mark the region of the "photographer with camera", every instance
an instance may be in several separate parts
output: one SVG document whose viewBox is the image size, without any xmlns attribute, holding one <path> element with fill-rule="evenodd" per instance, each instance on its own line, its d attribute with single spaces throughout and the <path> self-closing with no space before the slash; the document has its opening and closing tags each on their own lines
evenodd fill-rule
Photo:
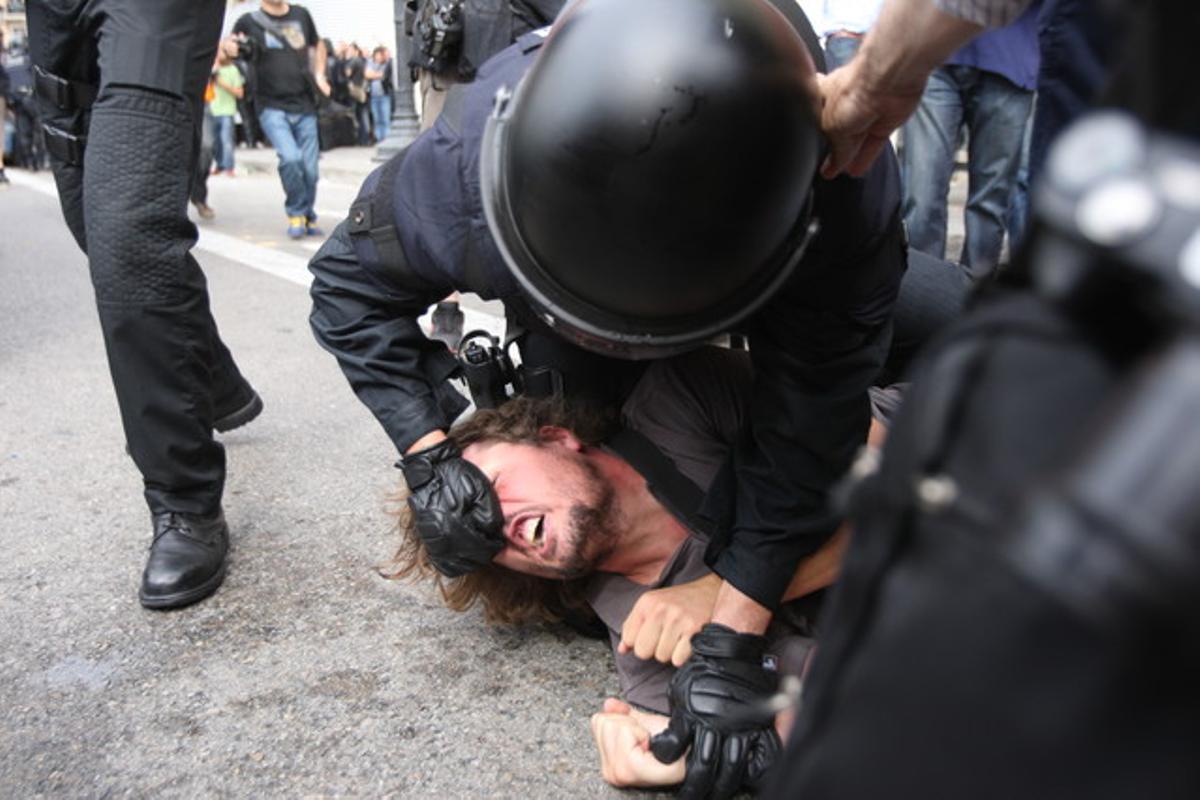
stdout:
<svg viewBox="0 0 1200 800">
<path fill-rule="evenodd" d="M 319 139 L 317 109 L 322 97 L 328 97 L 331 91 L 326 76 L 326 50 L 309 13 L 304 7 L 279 0 L 262 0 L 260 9 L 243 15 L 234 25 L 233 32 L 239 40 L 239 57 L 253 62 L 256 75 L 256 104 L 262 128 L 277 154 L 279 175 L 285 194 L 285 209 L 288 220 L 287 235 L 294 239 L 322 233 L 316 226 L 315 202 L 318 178 Z"/>
</svg>

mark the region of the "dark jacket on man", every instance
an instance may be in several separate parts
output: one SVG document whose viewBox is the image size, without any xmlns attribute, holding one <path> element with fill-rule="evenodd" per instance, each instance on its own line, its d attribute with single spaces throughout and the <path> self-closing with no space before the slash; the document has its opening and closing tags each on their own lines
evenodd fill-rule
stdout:
<svg viewBox="0 0 1200 800">
<path fill-rule="evenodd" d="M 889 347 L 892 310 L 906 262 L 899 216 L 899 180 L 894 158 L 889 149 L 865 177 L 816 181 L 813 201 L 822 229 L 790 280 L 746 324 L 756 378 L 748 425 L 707 500 L 705 512 L 717 524 L 708 559 L 717 573 L 764 606 L 775 607 L 800 559 L 814 552 L 834 532 L 838 520 L 826 503 L 828 489 L 845 471 L 866 435 L 870 414 L 867 390 L 876 379 Z M 488 230 L 480 199 L 479 159 L 484 126 L 499 86 L 515 87 L 533 61 L 544 36 L 535 31 L 484 64 L 474 83 L 452 87 L 440 120 L 408 148 L 399 167 L 384 165 L 366 180 L 359 198 L 388 191 L 405 264 L 383 263 L 370 237 L 348 233 L 353 221 L 341 224 L 309 265 L 314 276 L 312 326 L 319 343 L 335 355 L 358 397 L 371 409 L 401 453 L 428 431 L 447 428 L 466 404 L 447 382 L 457 363 L 441 343 L 427 339 L 416 320 L 432 304 L 456 289 L 499 300 L 531 331 L 521 344 L 525 365 L 551 362 L 564 373 L 567 394 L 607 393 L 606 402 L 619 401 L 642 367 L 636 362 L 610 360 L 565 343 L 532 317 Z M 378 186 L 386 174 L 391 185 Z"/>
</svg>

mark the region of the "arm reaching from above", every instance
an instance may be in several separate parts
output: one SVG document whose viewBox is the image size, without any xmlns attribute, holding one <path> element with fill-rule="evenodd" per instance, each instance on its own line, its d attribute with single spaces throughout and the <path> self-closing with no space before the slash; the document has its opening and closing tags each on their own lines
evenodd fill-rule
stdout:
<svg viewBox="0 0 1200 800">
<path fill-rule="evenodd" d="M 819 79 L 823 105 L 821 124 L 829 140 L 830 152 L 821 170 L 824 178 L 831 178 L 844 171 L 856 176 L 863 175 L 879 154 L 891 134 L 912 114 L 919 102 L 930 73 L 956 50 L 983 30 L 983 26 L 940 10 L 934 0 L 890 0 L 884 4 L 879 18 L 865 39 L 858 55 L 847 65 Z"/>
</svg>

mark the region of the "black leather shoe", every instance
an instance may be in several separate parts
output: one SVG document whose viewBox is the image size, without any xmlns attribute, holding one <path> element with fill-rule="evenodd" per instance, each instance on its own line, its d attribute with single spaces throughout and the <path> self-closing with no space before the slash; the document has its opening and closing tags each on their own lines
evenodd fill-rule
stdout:
<svg viewBox="0 0 1200 800">
<path fill-rule="evenodd" d="M 165 512 L 153 516 L 154 537 L 139 592 L 140 604 L 149 609 L 168 609 L 181 607 L 200 601 L 215 592 L 224 579 L 229 538 L 227 525 L 221 511 L 211 518 Z"/>
<path fill-rule="evenodd" d="M 214 428 L 219 432 L 223 433 L 245 425 L 257 417 L 263 411 L 263 402 L 260 396 L 247 383 L 243 385 L 245 391 L 227 400 L 218 403 L 215 412 Z"/>
</svg>

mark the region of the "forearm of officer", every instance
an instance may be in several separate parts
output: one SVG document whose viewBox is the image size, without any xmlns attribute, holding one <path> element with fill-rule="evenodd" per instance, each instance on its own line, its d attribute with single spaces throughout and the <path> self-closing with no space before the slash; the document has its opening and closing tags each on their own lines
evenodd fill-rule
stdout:
<svg viewBox="0 0 1200 800">
<path fill-rule="evenodd" d="M 849 536 L 849 525 L 844 523 L 836 533 L 810 556 L 801 560 L 781 598 L 781 603 L 796 599 L 829 586 L 837 579 Z M 740 632 L 760 634 L 764 633 L 773 615 L 770 609 L 762 605 L 727 581 L 723 581 L 714 606 L 712 621 L 729 627 Z"/>
<path fill-rule="evenodd" d="M 465 401 L 445 384 L 456 363 L 442 345 L 425 337 L 416 319 L 428 306 L 449 291 L 449 287 L 435 286 L 407 289 L 384 282 L 359 263 L 344 222 L 337 227 L 308 266 L 313 275 L 310 325 L 319 344 L 335 356 L 357 397 L 371 410 L 401 453 L 406 453 L 423 439 L 441 434 L 465 406 Z"/>
<path fill-rule="evenodd" d="M 785 602 L 799 598 L 828 587 L 834 583 L 840 573 L 842 561 L 850 537 L 850 525 L 844 522 L 835 535 L 824 544 L 816 553 L 800 562 L 781 600 Z"/>
<path fill-rule="evenodd" d="M 741 633 L 763 634 L 769 625 L 773 612 L 727 581 L 723 581 L 718 593 L 716 603 L 713 610 L 713 622 L 725 625 Z"/>
<path fill-rule="evenodd" d="M 841 524 L 834 535 L 819 550 L 809 557 L 801 560 L 781 601 L 785 602 L 799 598 L 828 587 L 834 583 L 840 574 L 843 560 L 852 532 L 851 524 L 847 521 Z M 876 417 L 871 422 L 866 444 L 872 448 L 881 448 L 887 435 L 887 426 Z"/>
<path fill-rule="evenodd" d="M 734 450 L 735 501 L 729 523 L 732 533 L 726 541 L 718 539 L 709 554 L 709 565 L 729 584 L 721 589 L 713 620 L 743 632 L 761 631 L 794 579 L 798 565 L 817 554 L 836 533 L 840 521 L 829 503 L 829 490 L 844 475 L 867 435 L 871 415 L 867 390 L 886 356 L 890 328 L 886 323 L 871 327 L 818 311 L 772 315 L 759 330 L 751 353 L 755 363 L 755 382 L 747 427 Z M 805 567 L 805 583 L 830 577 L 826 556 Z"/>
</svg>

